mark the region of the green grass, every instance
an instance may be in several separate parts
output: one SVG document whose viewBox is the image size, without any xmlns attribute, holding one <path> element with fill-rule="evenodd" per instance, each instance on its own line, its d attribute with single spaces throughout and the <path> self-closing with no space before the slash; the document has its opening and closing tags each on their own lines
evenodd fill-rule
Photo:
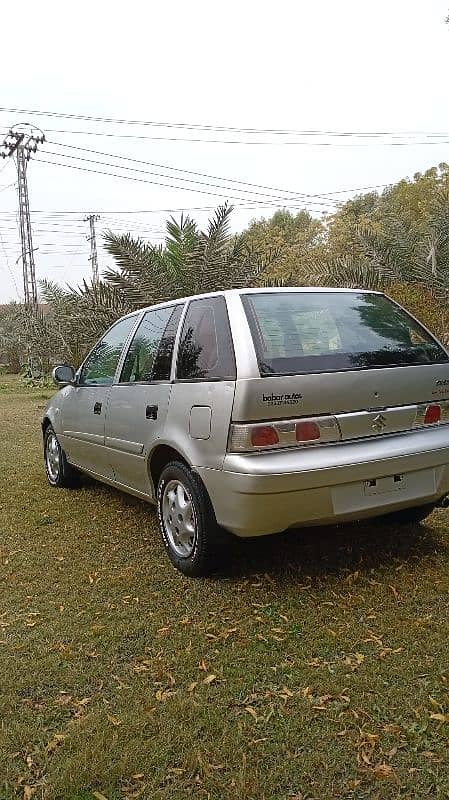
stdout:
<svg viewBox="0 0 449 800">
<path fill-rule="evenodd" d="M 349 798 L 449 798 L 449 584 L 448 515 L 443 509 L 433 513 L 426 526 L 399 530 L 364 522 L 353 526 L 296 532 L 264 540 L 238 543 L 227 574 L 199 582 L 177 575 L 163 553 L 152 507 L 87 480 L 79 491 L 53 490 L 47 485 L 42 462 L 39 421 L 45 389 L 24 390 L 15 380 L 2 376 L 0 392 L 0 799 L 77 800 L 139 798 L 174 800 L 189 797 L 217 800 L 275 800 Z"/>
</svg>

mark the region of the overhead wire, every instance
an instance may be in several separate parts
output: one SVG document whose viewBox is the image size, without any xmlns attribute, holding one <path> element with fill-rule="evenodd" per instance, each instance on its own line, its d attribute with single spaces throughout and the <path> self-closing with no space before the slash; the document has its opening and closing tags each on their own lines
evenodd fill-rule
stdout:
<svg viewBox="0 0 449 800">
<path fill-rule="evenodd" d="M 118 125 L 173 128 L 195 130 L 214 131 L 240 133 L 307 136 L 315 136 L 319 135 L 343 137 L 370 137 L 393 136 L 399 137 L 412 136 L 449 137 L 449 132 L 403 131 L 338 131 L 322 129 L 291 129 L 244 127 L 165 121 L 140 120 L 68 113 L 55 111 L 0 107 L 0 113 L 24 113 L 48 117 Z"/>
<path fill-rule="evenodd" d="M 168 180 L 177 180 L 201 186 L 206 186 L 210 188 L 218 188 L 222 190 L 218 196 L 225 196 L 229 190 L 247 194 L 260 196 L 266 199 L 281 200 L 287 200 L 296 198 L 299 203 L 304 198 L 297 194 L 292 192 L 294 196 L 293 198 L 283 196 L 281 197 L 260 192 L 256 190 L 235 188 L 196 180 L 179 176 L 172 178 L 161 173 L 145 170 L 139 168 L 123 166 L 120 164 L 111 163 L 64 153 L 58 153 L 51 150 L 45 150 L 44 154 L 61 158 L 65 158 L 107 167 L 135 172 L 142 174 L 165 178 Z M 170 184 L 156 182 L 156 185 L 160 185 L 168 188 L 172 188 L 190 191 L 201 191 L 183 186 L 173 186 Z M 324 206 L 330 206 L 334 207 L 337 203 L 336 201 L 326 201 L 315 202 L 315 205 Z M 251 198 L 237 197 L 238 200 L 247 200 Z M 309 195 L 304 195 L 304 197 L 312 197 Z M 209 194 L 219 194 L 207 192 Z M 292 190 L 286 190 L 288 193 Z"/>
<path fill-rule="evenodd" d="M 260 189 L 265 189 L 270 191 L 290 194 L 296 197 L 302 197 L 327 199 L 330 194 L 338 194 L 348 190 L 341 190 L 324 194 L 315 193 L 313 194 L 301 192 L 293 190 L 253 183 L 236 179 L 223 177 L 210 174 L 157 163 L 134 158 L 115 153 L 113 154 L 69 144 L 47 140 L 48 144 L 56 146 L 103 156 L 156 167 L 164 170 L 197 176 L 228 183 Z M 177 179 L 186 180 L 181 178 L 177 177 Z"/>
<path fill-rule="evenodd" d="M 68 164 L 40 158 L 34 158 L 33 161 L 37 162 L 65 168 L 73 169 L 84 172 L 103 175 L 111 177 L 159 186 L 163 186 L 167 188 L 186 190 L 217 197 L 221 197 L 228 199 L 246 200 L 248 204 L 249 198 L 236 197 L 225 191 L 219 192 L 211 192 L 203 189 L 199 189 L 192 190 L 185 187 L 166 184 L 160 182 L 132 176 L 102 171 L 71 164 Z M 280 203 L 271 202 L 269 203 L 257 203 L 257 201 L 252 201 L 251 206 L 279 207 Z M 296 207 L 305 207 L 305 205 L 296 204 Z M 324 205 L 322 204 L 315 203 L 315 205 Z"/>
</svg>

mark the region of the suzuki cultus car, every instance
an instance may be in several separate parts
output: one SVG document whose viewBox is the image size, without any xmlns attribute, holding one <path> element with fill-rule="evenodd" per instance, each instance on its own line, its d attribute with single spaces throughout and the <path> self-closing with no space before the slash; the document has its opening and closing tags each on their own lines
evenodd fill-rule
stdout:
<svg viewBox="0 0 449 800">
<path fill-rule="evenodd" d="M 131 313 L 111 326 L 77 370 L 63 365 L 54 369 L 54 378 L 61 388 L 46 406 L 42 423 L 47 477 L 53 487 L 76 486 L 80 471 L 157 505 L 162 540 L 173 564 L 186 575 L 204 575 L 222 562 L 230 536 L 253 537 L 301 527 L 386 515 L 398 523 L 422 520 L 449 492 L 449 356 L 447 350 L 417 320 L 381 293 L 371 291 L 303 288 L 223 291 L 169 302 Z"/>
</svg>

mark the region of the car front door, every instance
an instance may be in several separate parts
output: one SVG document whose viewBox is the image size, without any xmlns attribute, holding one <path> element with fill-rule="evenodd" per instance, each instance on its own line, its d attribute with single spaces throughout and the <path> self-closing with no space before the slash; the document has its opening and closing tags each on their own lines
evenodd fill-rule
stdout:
<svg viewBox="0 0 449 800">
<path fill-rule="evenodd" d="M 105 442 L 113 475 L 116 481 L 139 492 L 150 495 L 151 491 L 147 465 L 149 453 L 162 432 L 165 423 L 171 392 L 170 374 L 174 342 L 183 307 L 183 303 L 151 309 L 144 314 L 128 348 L 120 373 L 110 390 L 105 428 Z"/>
<path fill-rule="evenodd" d="M 62 419 L 63 447 L 71 463 L 104 477 L 113 477 L 111 467 L 106 454 L 104 443 L 106 414 L 111 387 L 123 348 L 137 321 L 137 315 L 132 315 L 122 319 L 113 325 L 97 344 L 86 359 L 79 372 L 76 383 L 65 396 L 61 409 Z"/>
</svg>

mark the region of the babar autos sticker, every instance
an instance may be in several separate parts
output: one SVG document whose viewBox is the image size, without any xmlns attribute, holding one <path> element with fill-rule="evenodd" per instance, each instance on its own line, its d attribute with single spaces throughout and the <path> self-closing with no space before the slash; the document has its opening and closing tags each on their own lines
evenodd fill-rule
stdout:
<svg viewBox="0 0 449 800">
<path fill-rule="evenodd" d="M 274 393 L 268 394 L 262 393 L 262 399 L 263 403 L 269 406 L 290 405 L 295 405 L 299 404 L 303 397 L 302 393 L 290 393 L 276 394 Z"/>
<path fill-rule="evenodd" d="M 449 379 L 437 379 L 435 382 L 435 387 L 432 392 L 432 396 L 437 396 L 444 397 L 448 395 L 449 391 Z"/>
</svg>

